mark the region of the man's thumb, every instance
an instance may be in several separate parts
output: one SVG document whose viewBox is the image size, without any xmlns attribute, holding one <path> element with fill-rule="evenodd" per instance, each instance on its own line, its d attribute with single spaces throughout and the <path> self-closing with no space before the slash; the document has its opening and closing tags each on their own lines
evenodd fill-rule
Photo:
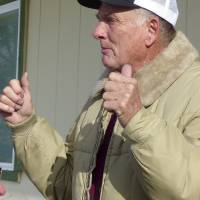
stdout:
<svg viewBox="0 0 200 200">
<path fill-rule="evenodd" d="M 123 65 L 123 66 L 121 70 L 121 74 L 124 76 L 131 78 L 133 74 L 132 66 L 130 64 L 127 64 Z"/>
<path fill-rule="evenodd" d="M 25 72 L 22 77 L 21 80 L 21 85 L 24 90 L 29 90 L 29 85 L 28 74 L 29 73 Z"/>
</svg>

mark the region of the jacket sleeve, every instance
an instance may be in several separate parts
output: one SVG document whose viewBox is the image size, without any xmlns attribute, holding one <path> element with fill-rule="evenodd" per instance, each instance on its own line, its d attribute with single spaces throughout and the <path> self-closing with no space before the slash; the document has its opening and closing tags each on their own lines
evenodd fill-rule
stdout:
<svg viewBox="0 0 200 200">
<path fill-rule="evenodd" d="M 190 103 L 189 107 L 190 110 L 187 115 L 188 120 L 184 122 L 186 126 L 181 130 L 154 114 L 144 108 L 137 113 L 126 126 L 124 131 L 125 137 L 129 138 L 133 143 L 131 147 L 131 150 L 136 162 L 136 168 L 137 177 L 147 196 L 154 200 L 167 200 L 171 199 L 176 200 L 200 200 L 200 178 L 199 174 L 200 164 L 200 109 L 198 105 L 199 99 L 199 95 L 197 95 Z"/>
<path fill-rule="evenodd" d="M 71 148 L 72 144 L 72 137 L 69 136 L 69 141 L 64 142 L 61 136 L 52 128 L 50 126 L 47 121 L 33 114 L 27 121 L 22 124 L 16 126 L 8 125 L 11 127 L 13 134 L 13 139 L 16 152 L 17 156 L 20 160 L 25 170 L 32 181 L 44 196 L 49 199 L 70 199 L 71 191 L 72 164 Z"/>
</svg>

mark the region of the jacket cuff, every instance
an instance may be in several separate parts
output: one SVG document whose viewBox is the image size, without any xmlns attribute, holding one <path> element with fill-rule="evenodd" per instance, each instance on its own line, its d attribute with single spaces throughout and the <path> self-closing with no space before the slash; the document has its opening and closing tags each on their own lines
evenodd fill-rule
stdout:
<svg viewBox="0 0 200 200">
<path fill-rule="evenodd" d="M 124 131 L 124 135 L 134 141 L 138 143 L 143 143 L 151 137 L 155 135 L 156 133 L 160 133 L 159 132 L 158 130 L 165 125 L 165 122 L 162 120 L 156 115 L 143 107 L 129 122 L 125 128 Z"/>
<path fill-rule="evenodd" d="M 34 111 L 30 117 L 29 117 L 24 121 L 20 123 L 16 124 L 7 123 L 7 127 L 8 125 L 9 129 L 10 127 L 13 134 L 13 136 L 19 135 L 23 136 L 22 135 L 28 134 L 28 133 L 33 126 L 37 121 L 37 118 L 35 113 Z"/>
</svg>

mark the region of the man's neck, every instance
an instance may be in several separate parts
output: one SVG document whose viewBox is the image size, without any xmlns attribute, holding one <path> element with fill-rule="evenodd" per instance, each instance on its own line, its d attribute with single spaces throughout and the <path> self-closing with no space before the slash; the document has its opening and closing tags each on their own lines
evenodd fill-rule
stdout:
<svg viewBox="0 0 200 200">
<path fill-rule="evenodd" d="M 149 64 L 149 63 L 157 57 L 167 46 L 168 45 L 164 45 L 159 42 L 156 42 L 155 44 L 148 48 L 144 57 L 142 61 L 136 62 L 135 61 L 132 65 L 134 66 L 134 70 L 137 71 L 145 65 Z"/>
</svg>

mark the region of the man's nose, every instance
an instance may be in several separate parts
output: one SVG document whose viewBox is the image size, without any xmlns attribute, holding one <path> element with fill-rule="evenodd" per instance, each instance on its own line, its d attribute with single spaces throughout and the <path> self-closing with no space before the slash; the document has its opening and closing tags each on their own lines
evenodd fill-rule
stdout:
<svg viewBox="0 0 200 200">
<path fill-rule="evenodd" d="M 103 22 L 98 22 L 98 23 L 95 28 L 92 35 L 93 35 L 94 38 L 98 40 L 103 39 L 107 38 L 106 37 L 106 24 Z"/>
</svg>

